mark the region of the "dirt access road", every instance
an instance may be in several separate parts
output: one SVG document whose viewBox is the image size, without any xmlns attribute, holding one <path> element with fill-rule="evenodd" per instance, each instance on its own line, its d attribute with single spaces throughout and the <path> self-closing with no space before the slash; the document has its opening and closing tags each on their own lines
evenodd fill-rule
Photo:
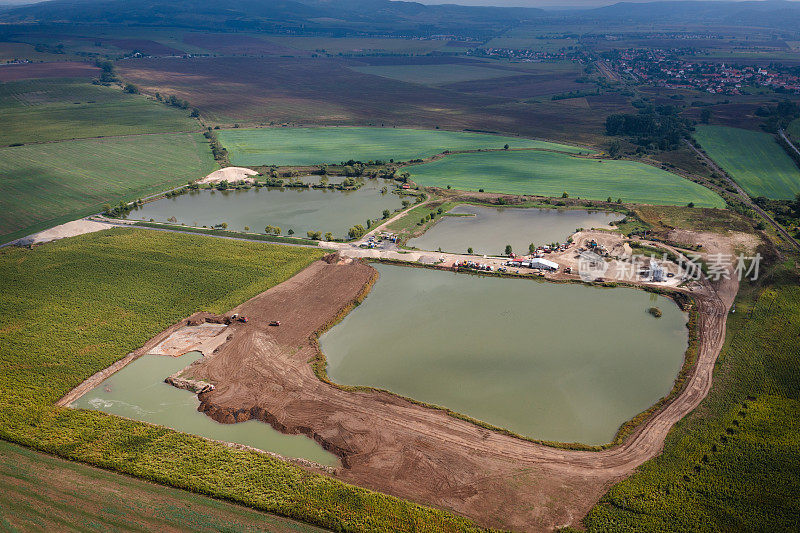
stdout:
<svg viewBox="0 0 800 533">
<path fill-rule="evenodd" d="M 370 265 L 349 259 L 329 263 L 320 260 L 287 281 L 251 299 L 232 311 L 248 315 L 249 322 L 230 325 L 228 339 L 216 352 L 191 368 L 191 377 L 215 384 L 215 390 L 200 395 L 201 410 L 214 419 L 228 424 L 257 418 L 284 432 L 308 435 L 339 456 L 343 465 L 333 475 L 345 481 L 466 515 L 483 525 L 526 531 L 550 531 L 557 526 L 576 525 L 612 484 L 630 475 L 636 467 L 661 452 L 665 436 L 673 424 L 696 407 L 709 391 L 714 363 L 724 340 L 726 315 L 738 287 L 734 280 L 714 289 L 707 286 L 693 293 L 699 306 L 699 360 L 682 394 L 654 415 L 621 445 L 601 452 L 561 450 L 507 436 L 380 391 L 344 391 L 317 378 L 308 362 L 318 354 L 313 335 L 347 311 L 354 300 L 363 296 L 377 273 Z M 281 320 L 281 327 L 269 327 L 271 320 Z"/>
<path fill-rule="evenodd" d="M 709 157 L 702 151 L 697 148 L 689 141 L 685 139 L 685 143 L 702 159 L 707 163 L 712 170 L 720 174 L 737 192 L 743 203 L 760 214 L 766 220 L 772 225 L 778 233 L 796 248 L 800 251 L 800 243 L 791 236 L 786 229 L 773 219 L 770 215 L 754 202 L 746 191 Z M 787 142 L 790 141 L 784 137 Z"/>
</svg>

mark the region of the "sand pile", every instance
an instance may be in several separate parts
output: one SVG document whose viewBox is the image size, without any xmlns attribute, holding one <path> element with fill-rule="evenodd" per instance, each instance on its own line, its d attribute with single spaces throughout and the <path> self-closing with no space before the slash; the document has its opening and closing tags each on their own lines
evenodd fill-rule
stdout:
<svg viewBox="0 0 800 533">
<path fill-rule="evenodd" d="M 198 181 L 198 183 L 217 183 L 223 181 L 234 182 L 242 180 L 253 183 L 254 179 L 250 177 L 259 174 L 252 169 L 241 167 L 227 167 L 222 169 L 215 171 Z"/>
</svg>

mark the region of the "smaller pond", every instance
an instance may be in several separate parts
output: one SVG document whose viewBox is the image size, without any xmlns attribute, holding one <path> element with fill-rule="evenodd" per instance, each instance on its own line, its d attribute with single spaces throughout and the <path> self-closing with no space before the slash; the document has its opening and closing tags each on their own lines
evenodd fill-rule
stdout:
<svg viewBox="0 0 800 533">
<path fill-rule="evenodd" d="M 173 217 L 180 223 L 192 226 L 211 226 L 225 222 L 230 230 L 242 231 L 247 226 L 254 232 L 263 232 L 267 225 L 280 227 L 284 236 L 291 228 L 296 236 L 305 237 L 308 231 L 332 232 L 336 237 L 346 237 L 349 229 L 357 224 L 366 225 L 366 220 L 380 220 L 384 210 L 393 211 L 402 207 L 402 198 L 391 192 L 393 188 L 392 181 L 381 179 L 366 179 L 363 187 L 353 191 L 344 191 L 327 189 L 287 188 L 253 188 L 246 190 L 211 191 L 200 190 L 170 198 L 159 199 L 133 211 L 128 215 L 129 219 L 164 222 Z M 335 184 L 336 178 L 332 177 L 330 182 Z"/>
<path fill-rule="evenodd" d="M 339 464 L 338 458 L 325 450 L 315 441 L 302 435 L 287 435 L 279 432 L 267 424 L 256 420 L 233 424 L 220 424 L 197 410 L 199 402 L 195 394 L 164 383 L 164 379 L 202 357 L 201 352 L 190 352 L 180 357 L 144 355 L 107 379 L 73 403 L 70 407 L 99 410 L 111 414 L 169 427 L 179 431 L 217 440 L 237 443 L 280 454 L 286 457 L 307 459 L 324 465 L 335 466 Z"/>
<path fill-rule="evenodd" d="M 510 244 L 516 253 L 528 253 L 529 244 L 541 245 L 556 242 L 563 242 L 578 228 L 609 228 L 609 222 L 624 218 L 622 214 L 600 211 L 527 208 L 504 208 L 486 207 L 467 204 L 459 204 L 448 213 L 462 216 L 445 216 L 422 236 L 408 241 L 407 245 L 424 250 L 437 251 L 440 247 L 444 252 L 465 253 L 470 246 L 475 253 L 496 255 L 504 252 L 506 244 Z"/>
</svg>

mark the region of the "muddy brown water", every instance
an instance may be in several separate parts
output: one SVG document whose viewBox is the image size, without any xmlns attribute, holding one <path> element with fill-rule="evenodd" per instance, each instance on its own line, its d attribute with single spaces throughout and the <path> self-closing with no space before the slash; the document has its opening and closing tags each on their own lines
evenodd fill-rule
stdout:
<svg viewBox="0 0 800 533">
<path fill-rule="evenodd" d="M 108 378 L 96 387 L 71 404 L 70 407 L 100 410 L 107 413 L 164 426 L 183 432 L 217 440 L 242 444 L 277 453 L 286 457 L 307 459 L 327 466 L 339 466 L 338 458 L 325 450 L 315 441 L 303 435 L 286 435 L 261 422 L 254 420 L 233 424 L 223 424 L 216 422 L 197 410 L 199 403 L 195 394 L 174 387 L 163 382 L 164 378 L 182 369 L 203 356 L 200 352 L 190 352 L 180 357 L 153 355 L 144 355 Z"/>
<path fill-rule="evenodd" d="M 611 228 L 610 222 L 624 218 L 622 214 L 602 211 L 553 209 L 527 208 L 499 208 L 462 204 L 453 208 L 449 213 L 460 216 L 445 216 L 423 235 L 408 242 L 408 246 L 431 251 L 441 250 L 445 252 L 464 253 L 471 247 L 475 253 L 496 255 L 504 253 L 506 245 L 510 244 L 515 252 L 527 254 L 530 244 L 541 245 L 564 241 L 579 228 Z"/>
<path fill-rule="evenodd" d="M 667 395 L 681 366 L 688 341 L 687 315 L 670 299 L 629 288 L 597 288 L 574 284 L 557 284 L 519 279 L 481 278 L 469 275 L 377 264 L 380 278 L 364 302 L 320 339 L 320 346 L 328 361 L 328 374 L 336 383 L 378 387 L 425 402 L 440 405 L 527 436 L 550 441 L 602 444 L 611 441 L 620 425 Z M 658 306 L 664 315 L 657 319 L 646 312 L 650 306 Z"/>
</svg>

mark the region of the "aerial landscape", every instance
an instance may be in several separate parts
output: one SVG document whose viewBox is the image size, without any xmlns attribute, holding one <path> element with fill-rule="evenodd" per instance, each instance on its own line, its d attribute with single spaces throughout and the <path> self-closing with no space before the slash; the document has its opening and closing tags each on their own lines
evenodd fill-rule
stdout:
<svg viewBox="0 0 800 533">
<path fill-rule="evenodd" d="M 618 3 L 600 0 L 424 0 L 420 3 L 390 0 L 0 0 L 0 525 L 10 531 L 483 531 L 576 532 L 797 531 L 800 527 L 800 2 L 700 0 Z"/>
</svg>

